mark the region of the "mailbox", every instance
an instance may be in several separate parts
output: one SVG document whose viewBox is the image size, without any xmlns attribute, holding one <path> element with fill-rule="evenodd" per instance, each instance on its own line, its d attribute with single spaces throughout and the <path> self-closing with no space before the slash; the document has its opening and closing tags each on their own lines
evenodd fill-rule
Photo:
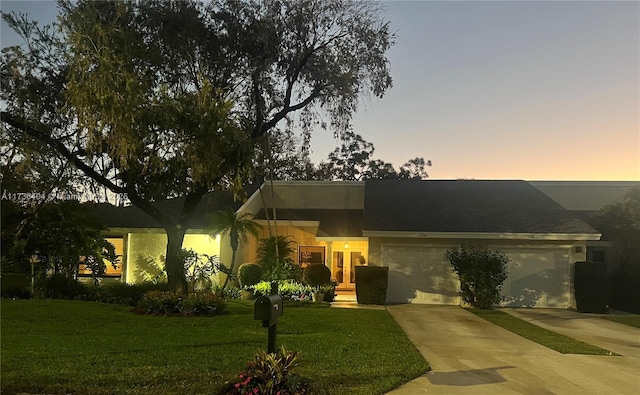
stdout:
<svg viewBox="0 0 640 395">
<path fill-rule="evenodd" d="M 277 320 L 283 313 L 283 298 L 279 295 L 270 295 L 268 296 L 262 296 L 257 298 L 254 304 L 254 320 L 263 320 L 263 327 L 270 327 L 276 324 Z"/>
</svg>

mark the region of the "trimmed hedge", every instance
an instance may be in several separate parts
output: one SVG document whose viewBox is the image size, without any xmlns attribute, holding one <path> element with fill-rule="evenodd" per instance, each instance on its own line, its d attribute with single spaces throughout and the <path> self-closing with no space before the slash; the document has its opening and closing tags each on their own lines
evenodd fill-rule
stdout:
<svg viewBox="0 0 640 395">
<path fill-rule="evenodd" d="M 388 267 L 370 266 L 355 266 L 356 276 L 356 293 L 358 304 L 367 304 L 384 305 L 386 301 L 386 296 L 388 284 Z"/>
<path fill-rule="evenodd" d="M 134 310 L 143 314 L 169 316 L 173 316 L 177 315 L 184 316 L 213 316 L 222 314 L 226 312 L 227 306 L 224 300 L 217 294 L 212 292 L 194 293 L 190 293 L 185 295 L 162 291 L 150 291 L 144 295 Z"/>
<path fill-rule="evenodd" d="M 597 262 L 575 262 L 575 268 L 574 285 L 577 308 L 580 312 L 591 313 L 608 313 L 610 301 L 610 295 L 609 284 L 605 264 Z"/>
<path fill-rule="evenodd" d="M 330 284 L 331 280 L 331 272 L 329 268 L 323 264 L 311 264 L 303 269 L 303 283 L 312 287 L 317 287 L 325 285 Z"/>
<path fill-rule="evenodd" d="M 238 279 L 241 287 L 253 286 L 261 281 L 263 276 L 263 270 L 261 266 L 255 263 L 244 263 L 239 267 L 238 272 Z"/>
</svg>

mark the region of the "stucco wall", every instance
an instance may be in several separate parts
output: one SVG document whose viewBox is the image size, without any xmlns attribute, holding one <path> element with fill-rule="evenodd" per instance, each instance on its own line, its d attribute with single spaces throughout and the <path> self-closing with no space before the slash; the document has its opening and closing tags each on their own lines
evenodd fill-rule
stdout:
<svg viewBox="0 0 640 395">
<path fill-rule="evenodd" d="M 125 267 L 125 281 L 129 283 L 134 283 L 153 278 L 160 274 L 158 266 L 166 252 L 167 236 L 163 233 L 129 233 L 127 239 L 127 259 Z M 220 256 L 220 241 L 207 235 L 201 234 L 186 234 L 183 243 L 183 249 L 191 249 L 199 254 L 216 255 Z"/>
</svg>

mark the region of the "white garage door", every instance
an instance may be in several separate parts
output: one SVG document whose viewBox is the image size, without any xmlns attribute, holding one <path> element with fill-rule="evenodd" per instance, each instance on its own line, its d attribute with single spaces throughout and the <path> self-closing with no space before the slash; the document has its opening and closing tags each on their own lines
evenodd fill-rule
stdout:
<svg viewBox="0 0 640 395">
<path fill-rule="evenodd" d="M 418 245 L 382 244 L 382 266 L 389 266 L 389 281 L 387 295 L 387 303 L 407 303 L 448 304 L 457 305 L 462 302 L 458 294 L 460 288 L 458 279 L 445 255 L 447 248 Z M 492 249 L 498 249 L 505 253 L 511 260 L 508 267 L 508 277 L 501 290 L 507 306 L 520 307 L 534 307 L 567 308 L 571 303 L 570 249 L 519 248 L 507 249 L 491 246 Z"/>
<path fill-rule="evenodd" d="M 459 286 L 457 275 L 453 272 L 450 264 L 445 255 L 447 248 L 431 247 L 420 245 L 404 245 L 382 244 L 382 266 L 389 266 L 389 279 L 387 295 L 387 303 L 413 303 L 436 304 L 449 304 L 456 305 L 460 304 L 460 298 L 458 294 Z"/>
<path fill-rule="evenodd" d="M 505 305 L 516 307 L 534 307 L 567 308 L 571 303 L 570 249 L 505 249 L 501 250 L 511 259 L 509 266 L 509 275 L 502 288 L 502 294 L 505 298 Z"/>
</svg>

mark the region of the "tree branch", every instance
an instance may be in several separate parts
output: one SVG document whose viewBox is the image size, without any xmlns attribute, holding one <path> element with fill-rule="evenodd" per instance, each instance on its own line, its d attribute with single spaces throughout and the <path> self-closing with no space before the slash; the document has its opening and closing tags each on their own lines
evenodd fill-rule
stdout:
<svg viewBox="0 0 640 395">
<path fill-rule="evenodd" d="M 23 131 L 32 137 L 47 144 L 51 147 L 91 179 L 106 187 L 114 193 L 125 193 L 132 203 L 161 224 L 165 228 L 171 223 L 168 217 L 149 202 L 140 197 L 134 189 L 130 186 L 123 187 L 115 184 L 105 176 L 96 171 L 94 168 L 88 165 L 74 153 L 69 150 L 63 143 L 41 131 L 36 129 L 8 113 L 3 111 L 0 114 L 1 121 L 13 127 Z"/>
<path fill-rule="evenodd" d="M 260 134 L 256 135 L 252 134 L 252 139 L 255 139 L 259 137 L 266 131 L 273 127 L 289 113 L 294 112 L 303 108 L 309 104 L 315 99 L 320 96 L 320 94 L 322 91 L 322 86 L 318 84 L 314 89 L 309 96 L 302 101 L 292 106 L 287 106 L 277 113 L 267 122 L 263 124 L 261 129 Z"/>
</svg>

